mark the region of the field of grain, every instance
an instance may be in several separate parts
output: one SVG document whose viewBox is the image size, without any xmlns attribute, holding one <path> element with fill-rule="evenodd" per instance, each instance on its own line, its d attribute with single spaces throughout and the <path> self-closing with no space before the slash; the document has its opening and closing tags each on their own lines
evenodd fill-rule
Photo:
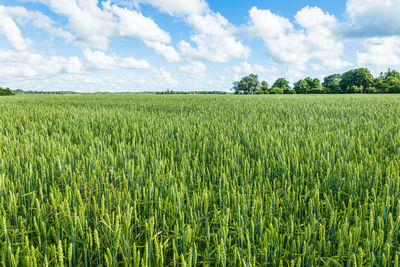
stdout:
<svg viewBox="0 0 400 267">
<path fill-rule="evenodd" d="M 293 266 L 329 265 L 350 266 L 398 266 L 400 245 L 400 96 L 385 95 L 281 96 L 149 96 L 129 95 L 41 96 L 0 97 L 0 262 L 5 266 Z"/>
</svg>

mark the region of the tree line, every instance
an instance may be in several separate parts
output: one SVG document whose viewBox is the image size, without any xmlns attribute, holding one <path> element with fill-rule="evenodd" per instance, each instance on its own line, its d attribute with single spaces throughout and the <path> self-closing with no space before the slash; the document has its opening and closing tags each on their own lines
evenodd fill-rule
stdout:
<svg viewBox="0 0 400 267">
<path fill-rule="evenodd" d="M 0 87 L 0 96 L 5 96 L 14 95 L 14 93 L 11 89 L 7 88 L 4 88 Z"/>
<path fill-rule="evenodd" d="M 400 93 L 400 74 L 398 71 L 389 69 L 384 73 L 382 72 L 378 77 L 374 78 L 371 73 L 367 68 L 356 68 L 341 74 L 333 74 L 325 77 L 322 83 L 318 78 L 312 78 L 308 77 L 300 80 L 294 83 L 293 87 L 291 87 L 289 82 L 284 78 L 278 78 L 270 88 L 266 81 L 258 82 L 258 75 L 252 74 L 244 77 L 239 81 L 233 83 L 233 90 L 235 94 L 333 94 L 366 93 Z"/>
</svg>

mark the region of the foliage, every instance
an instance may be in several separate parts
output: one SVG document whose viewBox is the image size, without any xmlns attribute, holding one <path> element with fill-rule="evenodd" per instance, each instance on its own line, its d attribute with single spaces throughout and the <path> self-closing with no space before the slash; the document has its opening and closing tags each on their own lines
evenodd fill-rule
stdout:
<svg viewBox="0 0 400 267">
<path fill-rule="evenodd" d="M 269 91 L 267 92 L 270 94 L 282 94 L 284 93 L 284 89 L 283 89 L 279 87 L 271 87 Z"/>
<path fill-rule="evenodd" d="M 253 94 L 257 93 L 258 89 L 260 88 L 260 84 L 258 80 L 258 76 L 254 74 L 250 74 L 250 75 L 244 77 L 239 81 L 234 83 L 233 89 L 235 94 Z"/>
<path fill-rule="evenodd" d="M 264 79 L 261 83 L 261 85 L 259 89 L 257 90 L 257 94 L 268 94 L 269 90 L 269 86 L 267 82 Z"/>
<path fill-rule="evenodd" d="M 400 96 L 272 96 L 268 98 L 253 96 L 246 98 L 232 96 L 147 96 L 125 95 L 49 96 L 22 95 L 0 100 L 0 261 L 5 266 L 254 266 L 397 266 L 400 247 L 400 116 Z"/>
<path fill-rule="evenodd" d="M 8 88 L 4 88 L 0 87 L 0 96 L 7 96 L 14 95 L 14 92 Z"/>
<path fill-rule="evenodd" d="M 341 75 L 339 74 L 333 74 L 324 78 L 322 85 L 326 92 L 327 93 L 331 93 L 335 94 L 342 93 L 341 86 L 340 88 Z"/>
<path fill-rule="evenodd" d="M 400 93 L 400 73 L 395 70 L 390 70 L 390 69 L 383 75 L 382 76 L 383 82 L 385 86 L 384 85 L 385 91 L 386 91 L 390 93 Z"/>
<path fill-rule="evenodd" d="M 342 92 L 347 93 L 362 93 L 366 90 L 373 85 L 374 78 L 373 77 L 369 70 L 365 68 L 357 68 L 359 69 L 354 69 L 344 73 L 341 77 L 340 84 L 340 85 Z"/>
<path fill-rule="evenodd" d="M 303 80 L 300 80 L 294 84 L 294 89 L 297 94 L 315 94 L 322 93 L 324 92 L 321 84 L 319 79 L 317 78 L 313 79 L 309 77 L 308 77 Z"/>
<path fill-rule="evenodd" d="M 272 86 L 274 88 L 279 88 L 281 89 L 283 93 L 288 93 L 291 89 L 291 88 L 288 81 L 284 78 L 278 78 L 274 83 Z"/>
<path fill-rule="evenodd" d="M 339 74 L 333 74 L 325 77 L 322 85 L 318 78 L 312 78 L 308 77 L 300 80 L 294 83 L 294 90 L 292 90 L 288 81 L 284 78 L 280 78 L 275 81 L 271 88 L 268 89 L 268 85 L 265 81 L 256 92 L 258 94 L 289 94 L 293 93 L 302 94 L 316 94 L 327 93 L 331 94 L 348 93 L 367 93 L 371 94 L 380 93 L 400 93 L 400 73 L 395 70 L 389 70 L 385 73 L 381 73 L 379 77 L 374 78 L 368 69 L 364 68 L 359 68 L 348 71 L 341 75 Z M 249 91 L 240 90 L 240 93 L 247 94 Z M 252 78 L 257 78 L 256 76 Z"/>
</svg>

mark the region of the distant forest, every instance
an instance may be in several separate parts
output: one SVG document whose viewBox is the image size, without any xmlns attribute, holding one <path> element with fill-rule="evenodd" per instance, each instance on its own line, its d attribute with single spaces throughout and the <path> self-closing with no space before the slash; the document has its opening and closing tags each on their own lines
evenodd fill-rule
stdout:
<svg viewBox="0 0 400 267">
<path fill-rule="evenodd" d="M 400 93 L 400 73 L 395 70 L 389 69 L 386 73 L 381 73 L 378 77 L 374 78 L 371 73 L 367 68 L 357 68 L 341 74 L 333 74 L 325 77 L 322 83 L 318 78 L 312 78 L 308 77 L 295 82 L 293 88 L 291 87 L 289 82 L 284 78 L 278 78 L 270 88 L 266 81 L 258 82 L 258 75 L 252 74 L 244 77 L 239 81 L 235 82 L 232 89 L 235 94 L 343 94 L 366 93 L 374 94 L 377 93 Z"/>
</svg>

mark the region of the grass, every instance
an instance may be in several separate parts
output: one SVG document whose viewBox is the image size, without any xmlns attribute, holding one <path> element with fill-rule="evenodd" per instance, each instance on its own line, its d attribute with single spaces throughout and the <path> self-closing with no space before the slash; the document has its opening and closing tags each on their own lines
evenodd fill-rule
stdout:
<svg viewBox="0 0 400 267">
<path fill-rule="evenodd" d="M 400 213 L 400 95 L 274 96 L 157 96 L 117 95 L 95 96 L 39 96 L 0 97 L 0 262 L 5 266 L 208 266 L 309 266 L 313 265 L 366 266 L 398 266 Z"/>
</svg>

